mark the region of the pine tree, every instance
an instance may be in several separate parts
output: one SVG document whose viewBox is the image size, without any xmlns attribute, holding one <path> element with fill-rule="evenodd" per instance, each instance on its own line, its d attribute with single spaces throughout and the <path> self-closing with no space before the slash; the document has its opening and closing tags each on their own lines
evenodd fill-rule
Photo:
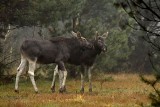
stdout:
<svg viewBox="0 0 160 107">
<path fill-rule="evenodd" d="M 159 59 L 160 53 L 159 55 L 160 47 L 159 43 L 160 35 L 159 30 L 160 22 L 159 24 L 160 18 L 160 6 L 159 8 L 160 1 L 156 0 L 128 0 L 126 1 L 122 1 L 117 3 L 116 5 L 118 6 L 122 6 L 122 7 L 130 17 L 134 19 L 136 23 L 136 25 L 132 26 L 135 30 L 143 31 L 145 34 L 143 37 L 144 40 L 149 44 L 148 47 L 149 51 L 148 52 L 148 56 L 153 69 L 154 69 L 155 75 L 155 79 L 153 80 L 149 80 L 147 79 L 143 76 L 141 76 L 141 80 L 147 84 L 148 84 L 153 88 L 155 92 L 150 94 L 150 96 L 149 96 L 152 101 L 152 106 L 154 106 L 158 107 L 160 104 L 160 91 L 156 86 L 160 79 Z"/>
</svg>

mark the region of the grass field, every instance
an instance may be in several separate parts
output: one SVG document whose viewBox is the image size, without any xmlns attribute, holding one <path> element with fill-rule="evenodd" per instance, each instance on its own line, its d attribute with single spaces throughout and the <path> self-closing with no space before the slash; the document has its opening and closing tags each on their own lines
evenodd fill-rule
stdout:
<svg viewBox="0 0 160 107">
<path fill-rule="evenodd" d="M 37 80 L 36 82 L 40 92 L 39 94 L 35 94 L 32 86 L 30 80 L 28 80 L 24 82 L 20 81 L 19 87 L 20 89 L 20 93 L 18 94 L 14 92 L 14 83 L 6 85 L 1 85 L 0 88 L 0 107 L 53 107 L 138 107 L 142 104 L 145 106 L 149 106 L 151 102 L 148 97 L 148 94 L 152 91 L 153 91 L 150 87 L 142 82 L 137 74 L 106 74 L 102 76 L 104 77 L 103 78 L 100 76 L 96 78 L 93 78 L 93 92 L 91 93 L 88 92 L 88 84 L 86 81 L 85 87 L 85 91 L 84 95 L 79 93 L 80 85 L 80 80 L 78 79 L 68 79 L 67 82 L 67 92 L 62 94 L 61 95 L 58 91 L 58 81 L 56 85 L 57 85 L 56 91 L 55 93 L 51 93 L 50 88 L 51 81 L 45 80 Z M 152 78 L 152 76 L 147 76 L 148 78 Z"/>
</svg>

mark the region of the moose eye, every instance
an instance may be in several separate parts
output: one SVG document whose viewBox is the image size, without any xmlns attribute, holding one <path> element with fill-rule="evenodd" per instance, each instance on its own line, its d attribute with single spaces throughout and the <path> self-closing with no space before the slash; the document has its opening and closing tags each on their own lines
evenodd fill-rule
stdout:
<svg viewBox="0 0 160 107">
<path fill-rule="evenodd" d="M 84 41 L 87 40 L 83 37 L 80 38 Z"/>
</svg>

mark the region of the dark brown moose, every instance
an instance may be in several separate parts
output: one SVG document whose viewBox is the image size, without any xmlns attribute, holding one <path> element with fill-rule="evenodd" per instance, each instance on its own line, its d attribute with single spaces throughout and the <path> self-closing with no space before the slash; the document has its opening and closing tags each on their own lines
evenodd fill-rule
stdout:
<svg viewBox="0 0 160 107">
<path fill-rule="evenodd" d="M 89 40 L 88 39 L 89 43 L 93 46 L 92 47 L 91 49 L 87 49 L 87 47 L 80 55 L 80 52 L 76 51 L 71 55 L 73 56 L 69 58 L 68 63 L 75 65 L 81 65 L 82 70 L 81 71 L 81 90 L 80 90 L 83 94 L 84 90 L 84 74 L 87 70 L 88 74 L 89 82 L 89 91 L 92 92 L 91 75 L 91 70 L 93 67 L 94 61 L 95 63 L 96 56 L 100 54 L 101 52 L 105 52 L 106 51 L 106 47 L 105 40 L 107 38 L 108 34 L 108 32 L 104 33 L 101 37 L 96 31 L 96 35 L 93 39 Z M 57 74 L 58 73 L 59 73 L 60 81 L 60 87 L 62 84 L 63 73 L 60 71 L 58 71 L 58 64 L 55 68 L 54 72 L 53 79 L 51 87 L 53 93 L 55 90 L 55 78 Z"/>
</svg>

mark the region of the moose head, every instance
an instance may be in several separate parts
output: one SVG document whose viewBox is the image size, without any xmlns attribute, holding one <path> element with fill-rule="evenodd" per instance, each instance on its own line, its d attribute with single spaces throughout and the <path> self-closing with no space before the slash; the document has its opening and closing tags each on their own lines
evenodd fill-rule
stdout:
<svg viewBox="0 0 160 107">
<path fill-rule="evenodd" d="M 92 48 L 92 45 L 88 42 L 86 38 L 83 37 L 79 31 L 76 33 L 72 31 L 73 32 L 71 32 L 73 36 L 77 38 L 80 42 L 81 46 L 85 48 Z"/>
<path fill-rule="evenodd" d="M 101 37 L 99 34 L 97 30 L 96 33 L 95 39 L 96 43 L 95 41 L 96 44 L 95 44 L 97 48 L 104 52 L 106 51 L 106 46 L 105 41 L 108 36 L 108 32 L 104 33 Z"/>
</svg>

